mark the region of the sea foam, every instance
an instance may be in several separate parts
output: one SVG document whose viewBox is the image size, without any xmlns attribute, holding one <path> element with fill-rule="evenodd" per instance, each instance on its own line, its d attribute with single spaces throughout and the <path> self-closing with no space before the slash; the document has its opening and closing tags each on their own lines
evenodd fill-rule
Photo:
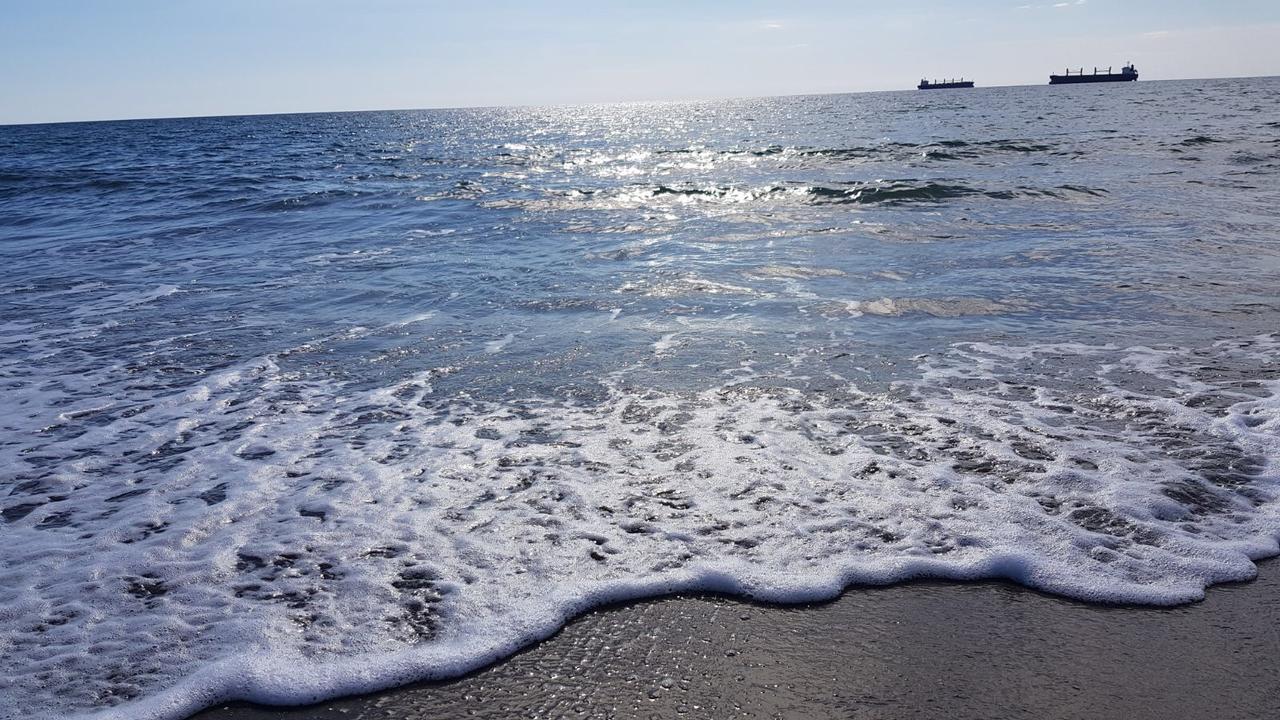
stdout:
<svg viewBox="0 0 1280 720">
<path fill-rule="evenodd" d="M 849 585 L 890 583 L 911 578 L 1002 578 L 1088 601 L 1166 605 L 1196 600 L 1208 584 L 1252 578 L 1255 559 L 1277 553 L 1276 458 L 1280 457 L 1279 383 L 1253 377 L 1280 357 L 1274 336 L 1194 348 L 968 344 L 918 360 L 917 377 L 874 392 L 840 381 L 819 388 L 743 370 L 723 385 L 679 394 L 635 387 L 626 368 L 611 374 L 603 401 L 577 404 L 539 396 L 498 402 L 435 393 L 430 372 L 364 391 L 290 373 L 269 356 L 220 372 L 131 413 L 106 405 L 65 407 L 33 394 L 17 417 L 61 470 L 17 486 L 5 509 L 7 550 L 0 575 L 3 663 L 9 670 L 4 717 L 58 717 L 98 711 L 101 718 L 177 718 L 214 702 L 235 698 L 297 704 L 475 669 L 553 632 L 570 617 L 600 603 L 684 591 L 726 592 L 765 601 L 796 602 L 831 598 Z M 5 466 L 20 466 L 25 449 L 11 443 L 0 449 Z"/>
</svg>

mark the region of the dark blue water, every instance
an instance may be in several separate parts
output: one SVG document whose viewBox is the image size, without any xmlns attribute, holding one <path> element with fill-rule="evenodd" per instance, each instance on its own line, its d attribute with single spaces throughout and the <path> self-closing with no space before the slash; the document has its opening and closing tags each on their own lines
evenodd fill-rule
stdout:
<svg viewBox="0 0 1280 720">
<path fill-rule="evenodd" d="M 466 670 L 552 632 L 569 615 L 602 600 L 710 588 L 782 601 L 828 597 L 850 584 L 917 577 L 1003 577 L 1080 599 L 1168 604 L 1199 598 L 1207 584 L 1252 576 L 1254 559 L 1276 553 L 1280 358 L 1280 78 L 758 99 L 712 103 L 354 113 L 0 127 L 0 540 L 0 717 L 54 717 L 112 707 L 114 717 L 176 717 L 227 696 L 296 702 Z"/>
</svg>

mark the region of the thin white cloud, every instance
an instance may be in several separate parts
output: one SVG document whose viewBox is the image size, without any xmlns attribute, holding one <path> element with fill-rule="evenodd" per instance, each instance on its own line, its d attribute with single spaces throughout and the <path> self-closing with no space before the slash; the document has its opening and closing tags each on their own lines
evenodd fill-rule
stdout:
<svg viewBox="0 0 1280 720">
<path fill-rule="evenodd" d="M 1026 4 L 1015 6 L 1015 10 L 1031 10 L 1054 9 L 1061 9 L 1081 6 L 1086 4 L 1088 0 L 1074 0 L 1074 2 L 1070 1 L 1066 1 L 1043 5 Z"/>
</svg>

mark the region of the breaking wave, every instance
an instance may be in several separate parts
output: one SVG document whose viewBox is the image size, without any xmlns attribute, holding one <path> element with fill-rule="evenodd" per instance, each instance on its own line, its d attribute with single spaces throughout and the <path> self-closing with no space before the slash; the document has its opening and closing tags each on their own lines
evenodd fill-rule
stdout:
<svg viewBox="0 0 1280 720">
<path fill-rule="evenodd" d="M 25 716 L 55 716 L 115 705 L 106 717 L 171 717 L 232 696 L 272 702 L 300 702 L 472 669 L 548 634 L 573 615 L 604 601 L 703 589 L 786 603 L 829 598 L 850 584 L 883 584 L 916 577 L 999 578 L 1089 601 L 1170 604 L 1199 599 L 1208 584 L 1252 577 L 1255 559 L 1277 553 L 1280 438 L 1280 341 L 1263 337 L 1194 348 L 968 344 L 918 360 L 917 377 L 880 390 L 743 371 L 723 385 L 678 394 L 635 386 L 624 369 L 610 375 L 601 401 L 581 404 L 537 397 L 496 402 L 434 392 L 446 367 L 365 391 L 299 378 L 267 358 L 214 374 L 184 391 L 139 404 L 49 405 L 32 396 L 20 414 L 32 440 L 0 448 L 4 465 L 20 469 L 3 510 L 8 549 L 0 577 L 2 655 Z"/>
</svg>

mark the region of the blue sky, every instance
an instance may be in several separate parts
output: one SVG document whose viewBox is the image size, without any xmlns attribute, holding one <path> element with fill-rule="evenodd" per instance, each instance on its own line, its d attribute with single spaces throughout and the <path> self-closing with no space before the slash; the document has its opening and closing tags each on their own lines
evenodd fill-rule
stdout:
<svg viewBox="0 0 1280 720">
<path fill-rule="evenodd" d="M 140 117 L 483 105 L 584 103 L 906 89 L 922 77 L 965 76 L 987 85 L 1044 83 L 1049 72 L 1067 66 L 1137 64 L 1144 79 L 1280 74 L 1280 1 L 1274 0 L 1005 0 L 944 0 L 767 2 L 716 0 L 649 0 L 642 2 L 551 0 L 539 3 L 492 0 L 0 0 L 0 123 Z"/>
</svg>

